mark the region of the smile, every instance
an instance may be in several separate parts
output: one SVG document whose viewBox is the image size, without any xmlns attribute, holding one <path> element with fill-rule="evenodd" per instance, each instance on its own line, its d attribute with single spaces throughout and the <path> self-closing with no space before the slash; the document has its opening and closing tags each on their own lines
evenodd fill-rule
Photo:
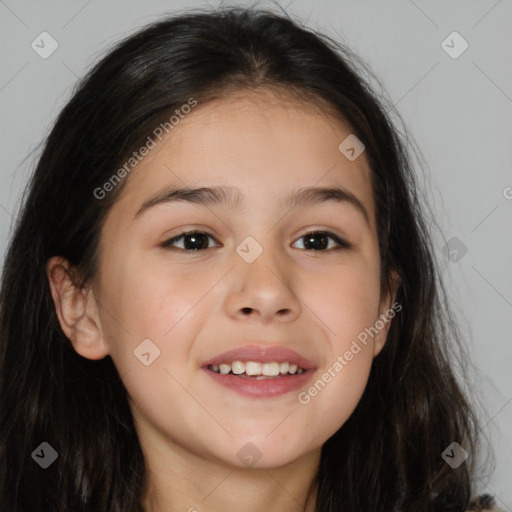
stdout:
<svg viewBox="0 0 512 512">
<path fill-rule="evenodd" d="M 263 345 L 251 344 L 241 346 L 218 355 L 201 363 L 201 369 L 211 379 L 225 389 L 227 388 L 246 398 L 271 398 L 290 393 L 306 386 L 316 373 L 317 367 L 315 362 L 291 349 L 282 345 Z"/>
</svg>

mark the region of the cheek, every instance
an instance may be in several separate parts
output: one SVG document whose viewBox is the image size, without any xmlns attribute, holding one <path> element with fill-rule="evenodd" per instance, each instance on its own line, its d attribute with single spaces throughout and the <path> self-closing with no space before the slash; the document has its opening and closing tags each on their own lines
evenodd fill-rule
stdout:
<svg viewBox="0 0 512 512">
<path fill-rule="evenodd" d="M 103 295 L 102 322 L 105 334 L 109 343 L 112 357 L 121 374 L 130 371 L 138 371 L 141 364 L 134 353 L 144 341 L 159 357 L 154 362 L 160 364 L 164 360 L 172 362 L 171 366 L 185 367 L 188 362 L 189 346 L 194 339 L 196 330 L 200 329 L 200 319 L 209 312 L 204 310 L 205 297 L 216 280 L 205 279 L 204 276 L 194 276 L 149 265 L 135 264 L 130 265 L 130 260 L 121 260 L 124 266 L 110 269 L 107 279 L 102 282 Z"/>
<path fill-rule="evenodd" d="M 371 338 L 367 337 L 363 343 L 356 337 L 364 331 L 367 314 L 362 310 L 358 310 L 355 317 L 343 311 L 334 325 L 337 334 L 329 336 L 330 344 L 330 349 L 324 365 L 318 369 L 317 374 L 308 387 L 301 390 L 297 398 L 302 414 L 307 417 L 310 427 L 311 443 L 320 437 L 325 440 L 334 434 L 350 417 L 361 399 L 367 384 L 373 360 L 373 346 Z"/>
<path fill-rule="evenodd" d="M 315 277 L 305 276 L 304 285 L 301 289 L 304 296 L 303 300 L 311 308 L 321 321 L 319 325 L 323 328 L 326 338 L 330 340 L 332 349 L 339 353 L 347 350 L 351 340 L 366 328 L 372 325 L 378 317 L 380 297 L 379 274 L 379 268 L 375 265 L 366 265 L 358 263 L 333 269 L 329 274 Z"/>
<path fill-rule="evenodd" d="M 321 328 L 328 343 L 325 365 L 321 369 L 310 387 L 303 389 L 298 401 L 310 419 L 312 431 L 321 432 L 327 437 L 335 433 L 350 416 L 359 402 L 367 383 L 373 359 L 373 339 L 368 333 L 369 328 L 373 326 L 378 318 L 379 306 L 379 295 L 378 266 L 352 266 L 335 271 L 327 278 L 317 279 L 317 287 L 310 283 L 306 294 L 308 306 L 317 314 L 321 321 L 317 323 Z"/>
<path fill-rule="evenodd" d="M 212 303 L 206 299 L 208 292 L 219 278 L 212 275 L 212 279 L 175 272 L 165 275 L 165 269 L 154 266 L 143 272 L 139 266 L 139 272 L 123 272 L 122 285 L 111 297 L 117 299 L 112 308 L 117 321 L 111 321 L 110 325 L 115 332 L 111 355 L 126 388 L 131 404 L 154 428 L 169 428 L 167 434 L 185 446 L 191 425 L 201 425 L 205 422 L 204 411 L 188 392 L 192 387 L 191 382 L 195 375 L 191 370 L 190 350 L 201 329 L 202 322 L 211 314 Z M 119 327 L 117 320 L 123 324 L 123 328 Z M 177 422 L 177 410 L 181 419 Z"/>
</svg>

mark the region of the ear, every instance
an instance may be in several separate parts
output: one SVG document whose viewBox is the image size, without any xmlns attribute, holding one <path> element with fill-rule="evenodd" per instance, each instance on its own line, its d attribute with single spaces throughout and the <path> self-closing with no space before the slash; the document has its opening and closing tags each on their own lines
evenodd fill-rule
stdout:
<svg viewBox="0 0 512 512">
<path fill-rule="evenodd" d="M 378 331 L 374 338 L 374 358 L 378 355 L 386 343 L 388 333 L 392 320 L 399 312 L 402 308 L 401 304 L 396 303 L 396 299 L 397 291 L 401 281 L 397 272 L 391 271 L 388 283 L 387 289 L 383 289 L 381 293 L 381 297 L 379 309 L 379 316 L 376 320 L 375 327 Z"/>
<path fill-rule="evenodd" d="M 94 360 L 101 359 L 109 354 L 109 348 L 105 341 L 100 318 L 96 301 L 91 287 L 77 288 L 72 278 L 72 269 L 68 261 L 61 257 L 55 256 L 48 260 L 46 268 L 52 295 L 60 325 L 64 333 L 71 342 L 75 351 L 83 357 Z"/>
</svg>

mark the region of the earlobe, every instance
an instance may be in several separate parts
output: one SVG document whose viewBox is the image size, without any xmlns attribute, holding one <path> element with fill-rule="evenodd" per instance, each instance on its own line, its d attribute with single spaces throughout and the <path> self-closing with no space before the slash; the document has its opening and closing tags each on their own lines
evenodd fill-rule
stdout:
<svg viewBox="0 0 512 512">
<path fill-rule="evenodd" d="M 80 288 L 76 286 L 71 275 L 71 268 L 69 263 L 65 258 L 55 256 L 48 260 L 46 269 L 52 296 L 61 328 L 65 335 L 71 342 L 76 352 L 86 358 L 95 360 L 104 358 L 109 352 L 101 326 L 101 322 L 92 288 L 88 287 Z"/>
</svg>

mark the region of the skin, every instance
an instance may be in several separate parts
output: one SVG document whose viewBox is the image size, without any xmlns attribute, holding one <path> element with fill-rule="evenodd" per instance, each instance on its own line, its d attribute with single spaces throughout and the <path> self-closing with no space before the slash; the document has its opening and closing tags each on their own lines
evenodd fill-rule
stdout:
<svg viewBox="0 0 512 512">
<path fill-rule="evenodd" d="M 99 272 L 84 290 L 75 289 L 67 274 L 68 262 L 59 256 L 48 261 L 47 270 L 60 324 L 78 354 L 94 360 L 111 355 L 128 391 L 130 405 L 150 476 L 150 484 L 142 502 L 146 511 L 313 511 L 315 494 L 312 482 L 319 463 L 321 446 L 351 416 L 365 389 L 373 359 L 385 344 L 390 321 L 306 406 L 297 401 L 298 391 L 267 399 L 244 397 L 212 381 L 200 367 L 205 360 L 243 344 L 286 345 L 313 361 L 317 369 L 306 390 L 349 349 L 355 337 L 391 308 L 395 298 L 396 280 L 388 293 L 380 288 L 379 251 L 369 165 L 364 154 L 350 162 L 337 147 L 352 132 L 346 124 L 293 98 L 261 91 L 244 93 L 196 107 L 132 172 L 120 198 L 110 211 L 101 234 Z M 156 205 L 135 221 L 133 217 L 145 200 L 166 185 L 230 185 L 240 188 L 246 200 L 238 212 L 226 206 L 179 203 Z M 364 205 L 370 216 L 369 222 L 350 204 L 327 203 L 295 208 L 280 208 L 279 201 L 298 186 L 340 186 L 350 190 Z M 351 248 L 336 250 L 337 244 L 329 238 L 329 248 L 317 251 L 306 248 L 304 235 L 314 230 L 329 230 L 353 244 Z M 186 252 L 183 238 L 176 242 L 174 251 L 159 244 L 195 227 L 214 237 L 205 239 L 203 252 Z M 249 235 L 264 248 L 261 255 L 248 265 L 234 249 Z M 151 339 L 161 354 L 147 367 L 132 353 L 144 339 Z M 253 467 L 246 466 L 236 455 L 247 442 L 252 442 L 263 456 Z"/>
</svg>

